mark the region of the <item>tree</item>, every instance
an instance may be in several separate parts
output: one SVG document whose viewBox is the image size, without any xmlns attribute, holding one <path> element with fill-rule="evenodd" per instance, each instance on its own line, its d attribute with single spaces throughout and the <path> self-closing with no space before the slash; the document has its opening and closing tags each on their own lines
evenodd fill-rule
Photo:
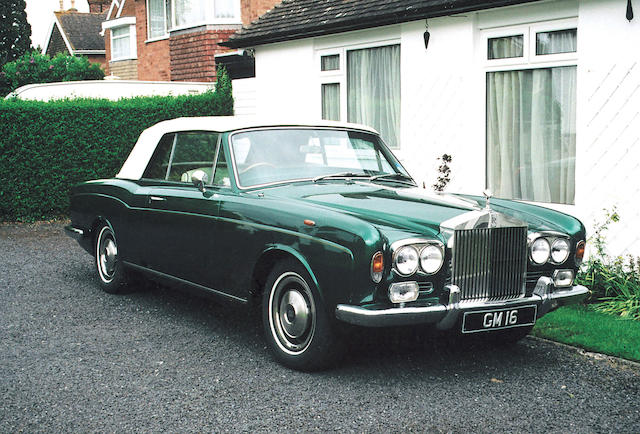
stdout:
<svg viewBox="0 0 640 434">
<path fill-rule="evenodd" d="M 15 60 L 7 63 L 0 69 L 0 98 L 19 87 L 27 84 L 85 80 L 101 80 L 104 76 L 104 72 L 98 64 L 92 64 L 85 56 L 72 56 L 65 53 L 59 53 L 52 58 L 35 50 L 27 52 Z"/>
<path fill-rule="evenodd" d="M 0 3 L 0 68 L 6 63 L 15 60 L 24 54 L 30 47 L 31 25 L 28 23 L 25 9 L 26 5 L 25 0 L 2 0 Z"/>
</svg>

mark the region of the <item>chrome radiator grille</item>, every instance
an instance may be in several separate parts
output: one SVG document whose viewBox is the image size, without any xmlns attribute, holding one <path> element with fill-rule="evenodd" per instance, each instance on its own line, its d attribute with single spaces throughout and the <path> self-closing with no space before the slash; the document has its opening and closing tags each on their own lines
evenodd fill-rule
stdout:
<svg viewBox="0 0 640 434">
<path fill-rule="evenodd" d="M 502 228 L 485 228 L 465 230 L 455 230 L 454 235 L 452 269 L 452 283 L 460 288 L 462 300 L 474 301 L 479 300 L 497 301 L 518 298 L 524 295 L 527 260 L 527 227 L 504 227 Z"/>
</svg>

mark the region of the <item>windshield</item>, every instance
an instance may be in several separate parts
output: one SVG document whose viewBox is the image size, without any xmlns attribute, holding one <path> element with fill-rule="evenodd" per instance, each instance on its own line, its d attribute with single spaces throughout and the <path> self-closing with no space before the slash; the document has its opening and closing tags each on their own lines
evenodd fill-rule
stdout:
<svg viewBox="0 0 640 434">
<path fill-rule="evenodd" d="M 289 129 L 267 129 L 233 134 L 231 141 L 231 150 L 240 187 L 248 187 L 290 181 L 362 177 L 370 178 L 382 175 L 391 175 L 380 179 L 391 179 L 396 175 L 402 179 L 411 179 L 402 166 L 374 134 L 344 130 L 293 128 Z"/>
</svg>

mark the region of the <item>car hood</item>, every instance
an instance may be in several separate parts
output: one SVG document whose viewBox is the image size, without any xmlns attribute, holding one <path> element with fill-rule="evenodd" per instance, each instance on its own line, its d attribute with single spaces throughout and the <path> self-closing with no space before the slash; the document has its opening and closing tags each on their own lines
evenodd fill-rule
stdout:
<svg viewBox="0 0 640 434">
<path fill-rule="evenodd" d="M 418 235 L 435 237 L 440 231 L 441 223 L 465 213 L 483 209 L 486 203 L 485 199 L 476 196 L 437 194 L 425 189 L 404 187 L 399 188 L 364 182 L 330 182 L 313 184 L 297 184 L 270 188 L 269 195 L 303 202 L 307 204 L 327 208 L 354 216 L 371 223 L 391 237 L 392 242 L 394 237 L 391 233 L 396 232 L 399 237 L 408 233 Z M 582 227 L 579 221 L 567 215 L 542 207 L 509 200 L 491 199 L 491 210 L 511 216 L 528 224 L 531 231 L 551 230 L 572 233 L 578 232 Z"/>
</svg>

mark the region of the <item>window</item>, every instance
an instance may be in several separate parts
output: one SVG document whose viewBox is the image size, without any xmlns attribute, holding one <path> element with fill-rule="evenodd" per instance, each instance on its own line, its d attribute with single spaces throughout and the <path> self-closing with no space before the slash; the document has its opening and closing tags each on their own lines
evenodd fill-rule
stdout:
<svg viewBox="0 0 640 434">
<path fill-rule="evenodd" d="M 393 148 L 398 148 L 400 143 L 400 94 L 401 90 L 400 69 L 400 44 L 359 48 L 346 48 L 331 50 L 327 53 L 320 53 L 319 60 L 321 87 L 321 113 L 324 120 L 341 120 L 368 125 L 378 130 L 388 145 Z"/>
<path fill-rule="evenodd" d="M 540 57 L 576 52 L 577 42 L 577 29 L 541 31 L 533 25 L 525 30 L 523 41 L 516 37 L 487 38 L 488 48 L 488 70 L 486 74 L 487 98 L 486 104 L 487 184 L 496 196 L 538 202 L 573 204 L 575 193 L 576 103 L 577 76 L 575 58 L 563 57 L 558 61 L 542 65 Z M 500 64 L 493 70 L 492 63 L 508 58 L 514 63 L 515 54 L 520 54 L 516 65 L 507 69 Z M 526 42 L 530 35 L 531 45 Z"/>
<path fill-rule="evenodd" d="M 150 39 L 163 37 L 167 35 L 168 31 L 168 27 L 167 23 L 171 21 L 170 16 L 171 7 L 170 0 L 148 0 L 148 36 Z"/>
<path fill-rule="evenodd" d="M 170 29 L 190 27 L 207 24 L 241 24 L 240 0 L 147 0 L 148 20 L 148 35 L 150 39 L 166 37 Z"/>
<path fill-rule="evenodd" d="M 128 26 L 117 27 L 111 28 L 111 59 L 114 60 L 135 58 L 134 47 L 132 47 L 132 40 L 135 44 L 135 37 L 132 39 L 132 26 L 126 25 Z"/>
<path fill-rule="evenodd" d="M 191 182 L 191 175 L 196 170 L 202 170 L 208 175 L 208 179 L 212 180 L 215 151 L 219 134 L 206 132 L 183 132 L 175 134 L 168 134 L 162 137 L 144 173 L 142 178 L 180 182 Z"/>
</svg>

